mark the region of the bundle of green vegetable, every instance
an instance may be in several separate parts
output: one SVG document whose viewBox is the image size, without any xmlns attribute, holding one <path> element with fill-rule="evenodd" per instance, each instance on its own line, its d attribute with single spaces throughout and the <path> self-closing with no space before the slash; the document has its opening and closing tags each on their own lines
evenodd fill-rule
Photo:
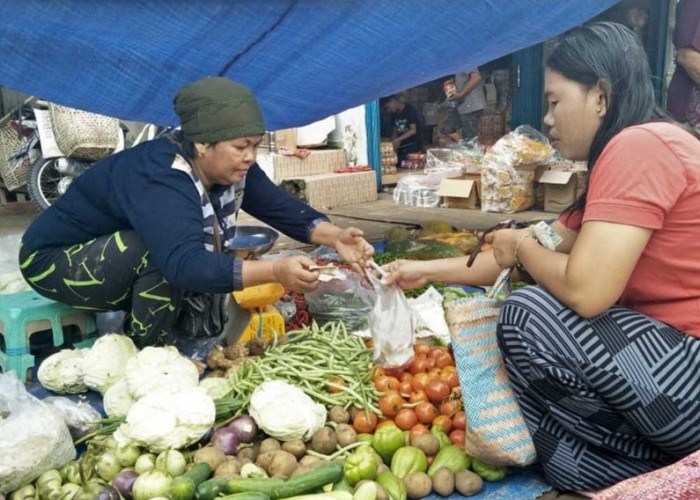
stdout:
<svg viewBox="0 0 700 500">
<path fill-rule="evenodd" d="M 362 339 L 348 333 L 343 322 L 332 322 L 320 327 L 315 323 L 301 331 L 289 332 L 290 340 L 284 343 L 274 342 L 260 359 L 248 359 L 228 376 L 233 389 L 230 395 L 216 401 L 217 422 L 225 421 L 242 413 L 249 405 L 252 393 L 263 381 L 282 380 L 299 388 L 313 399 L 329 408 L 339 405 L 346 407 L 355 405 L 374 413 L 381 414 L 377 406 L 378 396 L 372 380 L 372 351 L 366 347 Z"/>
</svg>

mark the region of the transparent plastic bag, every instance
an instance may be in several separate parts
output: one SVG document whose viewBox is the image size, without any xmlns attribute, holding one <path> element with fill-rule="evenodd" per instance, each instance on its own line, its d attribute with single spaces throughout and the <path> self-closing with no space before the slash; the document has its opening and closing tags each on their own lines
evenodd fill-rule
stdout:
<svg viewBox="0 0 700 500">
<path fill-rule="evenodd" d="M 461 140 L 455 144 L 445 148 L 433 148 L 426 150 L 427 160 L 425 171 L 426 174 L 439 174 L 444 178 L 456 177 L 466 173 L 478 173 L 480 169 L 480 164 L 484 154 L 483 148 L 476 139 L 466 141 Z"/>
<path fill-rule="evenodd" d="M 441 179 L 440 176 L 432 175 L 409 175 L 401 178 L 393 192 L 393 197 L 396 204 L 409 206 L 432 207 L 437 207 L 441 198 L 437 195 Z"/>
<path fill-rule="evenodd" d="M 328 322 L 342 320 L 349 332 L 367 328 L 368 316 L 375 302 L 375 291 L 368 286 L 361 275 L 349 269 L 340 268 L 334 275 L 332 279 L 320 283 L 316 290 L 305 294 L 305 299 L 308 305 L 309 311 L 316 322 L 322 325 Z"/>
<path fill-rule="evenodd" d="M 7 495 L 19 487 L 29 483 L 48 470 L 57 469 L 76 457 L 76 451 L 67 426 L 61 418 L 39 400 L 28 393 L 14 372 L 8 372 L 0 375 L 0 493 Z"/>
<path fill-rule="evenodd" d="M 97 430 L 99 426 L 94 422 L 102 418 L 100 413 L 85 400 L 75 401 L 66 397 L 52 397 L 43 398 L 42 402 L 54 411 L 64 422 L 67 426 L 73 439 L 78 439 L 91 432 Z"/>
<path fill-rule="evenodd" d="M 547 163 L 551 158 L 554 152 L 545 136 L 528 126 L 521 126 L 500 139 L 485 155 L 481 164 L 481 200 L 482 210 L 486 212 L 511 213 L 527 210 L 534 205 L 535 197 L 534 184 L 536 167 Z"/>
<path fill-rule="evenodd" d="M 374 346 L 373 361 L 378 366 L 386 368 L 396 368 L 405 366 L 413 361 L 413 336 L 415 321 L 412 311 L 402 290 L 396 285 L 387 286 L 382 284 L 380 279 L 368 272 L 368 279 L 376 291 L 376 301 L 372 310 L 369 315 L 369 327 Z"/>
</svg>

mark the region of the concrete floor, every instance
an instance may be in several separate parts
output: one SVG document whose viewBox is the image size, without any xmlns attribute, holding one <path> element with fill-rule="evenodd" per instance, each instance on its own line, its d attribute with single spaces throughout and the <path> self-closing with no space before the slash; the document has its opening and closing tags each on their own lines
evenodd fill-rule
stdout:
<svg viewBox="0 0 700 500">
<path fill-rule="evenodd" d="M 514 214 L 503 214 L 485 213 L 478 210 L 469 210 L 438 208 L 424 208 L 396 205 L 389 193 L 381 192 L 377 201 L 331 209 L 326 212 L 330 219 L 341 227 L 356 226 L 364 231 L 367 239 L 372 242 L 382 240 L 388 230 L 397 225 L 403 226 L 408 229 L 417 228 L 423 223 L 433 220 L 444 221 L 459 229 L 480 230 L 490 228 L 499 221 L 512 218 L 521 221 L 530 221 L 556 218 L 555 214 L 538 211 L 531 211 Z M 10 234 L 22 233 L 37 215 L 31 203 L 9 203 L 0 205 L 0 236 Z M 301 248 L 307 245 L 292 240 L 281 234 L 278 243 L 272 251 L 296 248 Z M 238 220 L 240 225 L 261 224 L 257 220 L 242 212 Z"/>
</svg>

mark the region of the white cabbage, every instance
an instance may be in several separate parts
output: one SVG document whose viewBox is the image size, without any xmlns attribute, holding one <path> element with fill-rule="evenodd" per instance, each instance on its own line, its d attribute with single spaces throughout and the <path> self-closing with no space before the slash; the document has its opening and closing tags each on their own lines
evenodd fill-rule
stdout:
<svg viewBox="0 0 700 500">
<path fill-rule="evenodd" d="M 197 387 L 199 382 L 199 372 L 192 361 L 182 356 L 174 346 L 165 347 L 146 347 L 127 362 L 125 375 L 129 390 L 134 400 L 138 400 L 143 397 L 156 392 L 177 392 L 185 388 Z"/>
<path fill-rule="evenodd" d="M 84 382 L 83 366 L 84 364 L 84 355 L 87 349 L 64 349 L 47 357 L 40 365 L 37 373 L 38 379 L 42 386 L 49 390 L 59 393 L 75 394 L 80 393 L 87 392 L 88 388 Z"/>
<path fill-rule="evenodd" d="M 134 444 L 144 447 L 153 452 L 159 452 L 169 449 L 180 449 L 196 443 L 208 432 L 215 422 L 215 406 L 213 401 L 203 388 L 196 387 L 188 387 L 175 392 L 157 392 L 146 396 L 135 402 L 128 412 L 125 422 L 115 432 L 114 437 L 119 447 Z"/>
<path fill-rule="evenodd" d="M 85 353 L 83 362 L 84 382 L 87 387 L 103 394 L 115 383 L 123 378 L 128 360 L 139 352 L 131 339 L 125 335 L 113 333 L 99 337 L 91 348 Z"/>
<path fill-rule="evenodd" d="M 282 441 L 300 440 L 305 441 L 310 440 L 315 431 L 324 426 L 326 419 L 326 410 L 324 406 L 315 402 L 300 389 L 281 380 L 274 380 L 261 383 L 254 391 L 251 397 L 249 408 L 249 414 L 255 421 L 260 429 L 270 436 Z"/>
<path fill-rule="evenodd" d="M 227 378 L 221 377 L 210 377 L 204 379 L 199 382 L 199 386 L 205 389 L 210 396 L 215 400 L 221 399 L 227 397 L 232 392 L 233 388 Z"/>
<path fill-rule="evenodd" d="M 132 398 L 125 380 L 120 380 L 120 381 L 111 386 L 104 394 L 103 399 L 103 406 L 106 414 L 110 417 L 127 415 L 129 410 L 134 403 L 134 399 Z"/>
</svg>

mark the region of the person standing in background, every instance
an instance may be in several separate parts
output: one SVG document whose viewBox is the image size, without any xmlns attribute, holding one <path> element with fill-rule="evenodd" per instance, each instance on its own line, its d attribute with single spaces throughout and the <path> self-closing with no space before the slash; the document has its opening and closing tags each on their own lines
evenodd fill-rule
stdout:
<svg viewBox="0 0 700 500">
<path fill-rule="evenodd" d="M 462 139 L 466 141 L 470 140 L 478 135 L 478 121 L 486 105 L 486 100 L 484 87 L 484 83 L 478 68 L 466 71 L 457 73 L 454 78 L 456 87 L 456 91 L 447 97 L 449 100 L 457 103 L 456 109 L 459 116 L 462 135 Z"/>
<path fill-rule="evenodd" d="M 403 102 L 399 95 L 395 94 L 381 99 L 380 104 L 381 109 L 390 114 L 390 118 L 393 128 L 391 137 L 398 156 L 398 165 L 401 166 L 403 161 L 407 159 L 408 154 L 420 152 L 422 147 L 419 132 L 419 119 L 418 114 L 414 107 L 407 103 Z"/>
<path fill-rule="evenodd" d="M 673 41 L 676 52 L 676 67 L 668 91 L 667 108 L 670 114 L 679 122 L 686 123 L 696 128 L 700 127 L 700 0 L 681 0 L 678 5 L 673 36 Z"/>
</svg>

